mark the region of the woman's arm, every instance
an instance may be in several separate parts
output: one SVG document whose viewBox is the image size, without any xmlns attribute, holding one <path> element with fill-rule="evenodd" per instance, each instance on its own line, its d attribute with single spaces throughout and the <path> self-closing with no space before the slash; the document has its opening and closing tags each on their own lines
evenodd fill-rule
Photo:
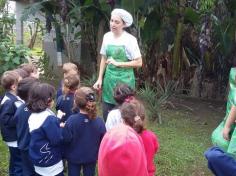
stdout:
<svg viewBox="0 0 236 176">
<path fill-rule="evenodd" d="M 108 64 L 112 64 L 118 67 L 129 68 L 137 68 L 142 66 L 142 58 L 140 57 L 138 58 L 137 58 L 131 61 L 127 62 L 118 62 L 116 61 L 112 58 L 107 59 L 106 63 Z"/>
<path fill-rule="evenodd" d="M 102 85 L 102 82 L 104 73 L 106 66 L 106 60 L 105 56 L 102 55 L 101 61 L 100 64 L 99 74 L 98 78 L 96 82 L 93 86 L 93 88 L 97 90 L 101 89 Z"/>
<path fill-rule="evenodd" d="M 233 105 L 231 108 L 230 112 L 225 124 L 223 131 L 223 135 L 224 139 L 229 140 L 230 140 L 229 135 L 229 134 L 231 127 L 232 124 L 235 123 L 236 117 L 236 106 Z"/>
</svg>

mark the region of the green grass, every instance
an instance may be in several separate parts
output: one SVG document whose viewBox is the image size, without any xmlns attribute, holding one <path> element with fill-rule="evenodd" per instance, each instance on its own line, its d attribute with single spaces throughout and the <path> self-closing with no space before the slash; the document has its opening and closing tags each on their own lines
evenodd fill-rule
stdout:
<svg viewBox="0 0 236 176">
<path fill-rule="evenodd" d="M 164 123 L 160 125 L 158 124 L 153 124 L 149 125 L 152 130 L 158 135 L 160 144 L 160 150 L 156 158 L 157 175 L 166 176 L 174 176 L 207 175 L 211 175 L 207 168 L 207 164 L 205 159 L 203 155 L 204 151 L 210 146 L 210 131 L 212 130 L 207 129 L 207 126 L 198 122 L 193 119 L 186 117 L 186 114 L 182 112 L 175 113 L 171 112 L 165 112 Z"/>
<path fill-rule="evenodd" d="M 6 144 L 0 140 L 0 176 L 6 176 L 8 172 L 8 150 Z"/>
<path fill-rule="evenodd" d="M 211 172 L 208 170 L 206 161 L 203 154 L 206 149 L 211 146 L 210 137 L 212 131 L 216 124 L 220 121 L 210 117 L 215 117 L 214 113 L 210 114 L 209 119 L 196 119 L 193 114 L 182 110 L 164 110 L 160 113 L 162 114 L 163 122 L 161 125 L 154 122 L 148 124 L 148 128 L 155 132 L 159 138 L 160 146 L 160 150 L 155 159 L 157 172 L 156 175 L 161 176 L 212 176 Z M 6 175 L 7 171 L 8 158 L 8 154 L 6 145 L 2 142 L 0 142 L 0 175 Z"/>
</svg>

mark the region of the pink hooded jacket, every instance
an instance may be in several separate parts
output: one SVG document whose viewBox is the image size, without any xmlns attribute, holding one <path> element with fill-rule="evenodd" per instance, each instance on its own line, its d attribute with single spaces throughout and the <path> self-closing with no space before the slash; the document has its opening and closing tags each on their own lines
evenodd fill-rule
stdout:
<svg viewBox="0 0 236 176">
<path fill-rule="evenodd" d="M 105 134 L 102 140 L 99 151 L 98 162 L 98 175 L 101 176 L 148 176 L 147 166 L 147 162 L 144 148 L 142 140 L 138 134 L 130 127 L 124 124 L 120 124 Z"/>
</svg>

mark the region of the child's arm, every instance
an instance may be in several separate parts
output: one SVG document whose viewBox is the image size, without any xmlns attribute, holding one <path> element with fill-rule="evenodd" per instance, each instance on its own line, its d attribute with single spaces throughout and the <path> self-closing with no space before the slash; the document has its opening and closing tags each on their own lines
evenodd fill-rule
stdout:
<svg viewBox="0 0 236 176">
<path fill-rule="evenodd" d="M 61 128 L 60 128 L 58 119 L 54 116 L 49 116 L 49 118 L 48 116 L 44 125 L 43 124 L 43 129 L 47 137 L 52 145 L 57 146 L 55 145 L 59 145 L 61 144 L 63 139 L 62 136 Z"/>
<path fill-rule="evenodd" d="M 15 127 L 16 125 L 16 118 L 15 120 L 14 115 L 16 111 L 16 107 L 15 107 L 13 102 L 9 101 L 7 101 L 2 105 L 1 112 L 2 112 L 1 115 L 0 120 L 1 118 L 1 123 L 5 126 L 11 127 Z"/>
<path fill-rule="evenodd" d="M 73 137 L 72 135 L 71 128 L 72 128 L 70 124 L 70 120 L 67 120 L 66 123 L 65 123 L 63 128 L 62 129 L 63 142 L 66 143 L 70 143 Z"/>
<path fill-rule="evenodd" d="M 231 127 L 231 125 L 235 122 L 236 118 L 236 106 L 233 105 L 231 108 L 230 112 L 225 124 L 223 131 L 223 136 L 225 140 L 230 140 L 229 138 L 229 134 Z"/>
</svg>

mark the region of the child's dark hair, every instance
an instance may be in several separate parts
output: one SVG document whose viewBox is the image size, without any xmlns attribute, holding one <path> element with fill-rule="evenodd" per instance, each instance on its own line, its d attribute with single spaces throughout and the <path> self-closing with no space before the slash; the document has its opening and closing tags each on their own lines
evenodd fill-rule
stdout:
<svg viewBox="0 0 236 176">
<path fill-rule="evenodd" d="M 74 102 L 74 109 L 78 108 L 84 110 L 88 113 L 89 118 L 92 119 L 96 118 L 96 107 L 95 94 L 93 90 L 91 88 L 87 87 L 82 87 L 78 89 L 77 89 L 75 93 Z"/>
<path fill-rule="evenodd" d="M 23 79 L 30 76 L 30 74 L 28 72 L 21 68 L 16 69 L 13 71 L 16 71 L 21 78 Z"/>
<path fill-rule="evenodd" d="M 114 94 L 113 96 L 116 102 L 120 105 L 128 98 L 129 100 L 129 98 L 134 96 L 135 95 L 135 91 L 130 87 L 126 84 L 117 84 L 117 85 L 114 90 Z"/>
<path fill-rule="evenodd" d="M 64 78 L 63 82 L 64 86 L 68 88 L 69 90 L 74 91 L 77 89 L 80 83 L 80 78 L 78 74 L 72 74 L 74 75 L 69 75 Z"/>
<path fill-rule="evenodd" d="M 137 133 L 141 133 L 145 128 L 144 126 L 145 114 L 145 109 L 143 105 L 140 101 L 136 99 L 133 99 L 128 102 L 124 102 L 121 107 L 120 109 L 121 113 L 121 115 L 125 123 L 133 128 Z"/>
<path fill-rule="evenodd" d="M 38 113 L 43 111 L 47 108 L 48 108 L 50 103 L 52 102 L 55 95 L 55 89 L 52 85 L 45 83 L 38 83 L 40 84 L 35 84 L 30 90 L 28 102 L 28 107 L 32 112 L 36 112 Z"/>
<path fill-rule="evenodd" d="M 8 91 L 9 90 L 11 90 L 11 85 L 12 87 L 15 83 L 17 86 L 20 77 L 18 73 L 17 72 L 12 70 L 13 71 L 8 71 L 4 72 L 1 78 L 1 84 L 4 89 Z"/>
<path fill-rule="evenodd" d="M 23 79 L 18 83 L 17 91 L 17 95 L 22 99 L 25 101 L 28 101 L 28 97 L 29 93 L 31 87 L 34 86 L 35 83 L 39 82 L 38 79 L 31 77 L 27 77 Z"/>
<path fill-rule="evenodd" d="M 36 72 L 37 70 L 35 66 L 33 64 L 29 63 L 24 63 L 22 64 L 18 67 L 24 70 L 30 75 L 32 73 Z"/>
</svg>

